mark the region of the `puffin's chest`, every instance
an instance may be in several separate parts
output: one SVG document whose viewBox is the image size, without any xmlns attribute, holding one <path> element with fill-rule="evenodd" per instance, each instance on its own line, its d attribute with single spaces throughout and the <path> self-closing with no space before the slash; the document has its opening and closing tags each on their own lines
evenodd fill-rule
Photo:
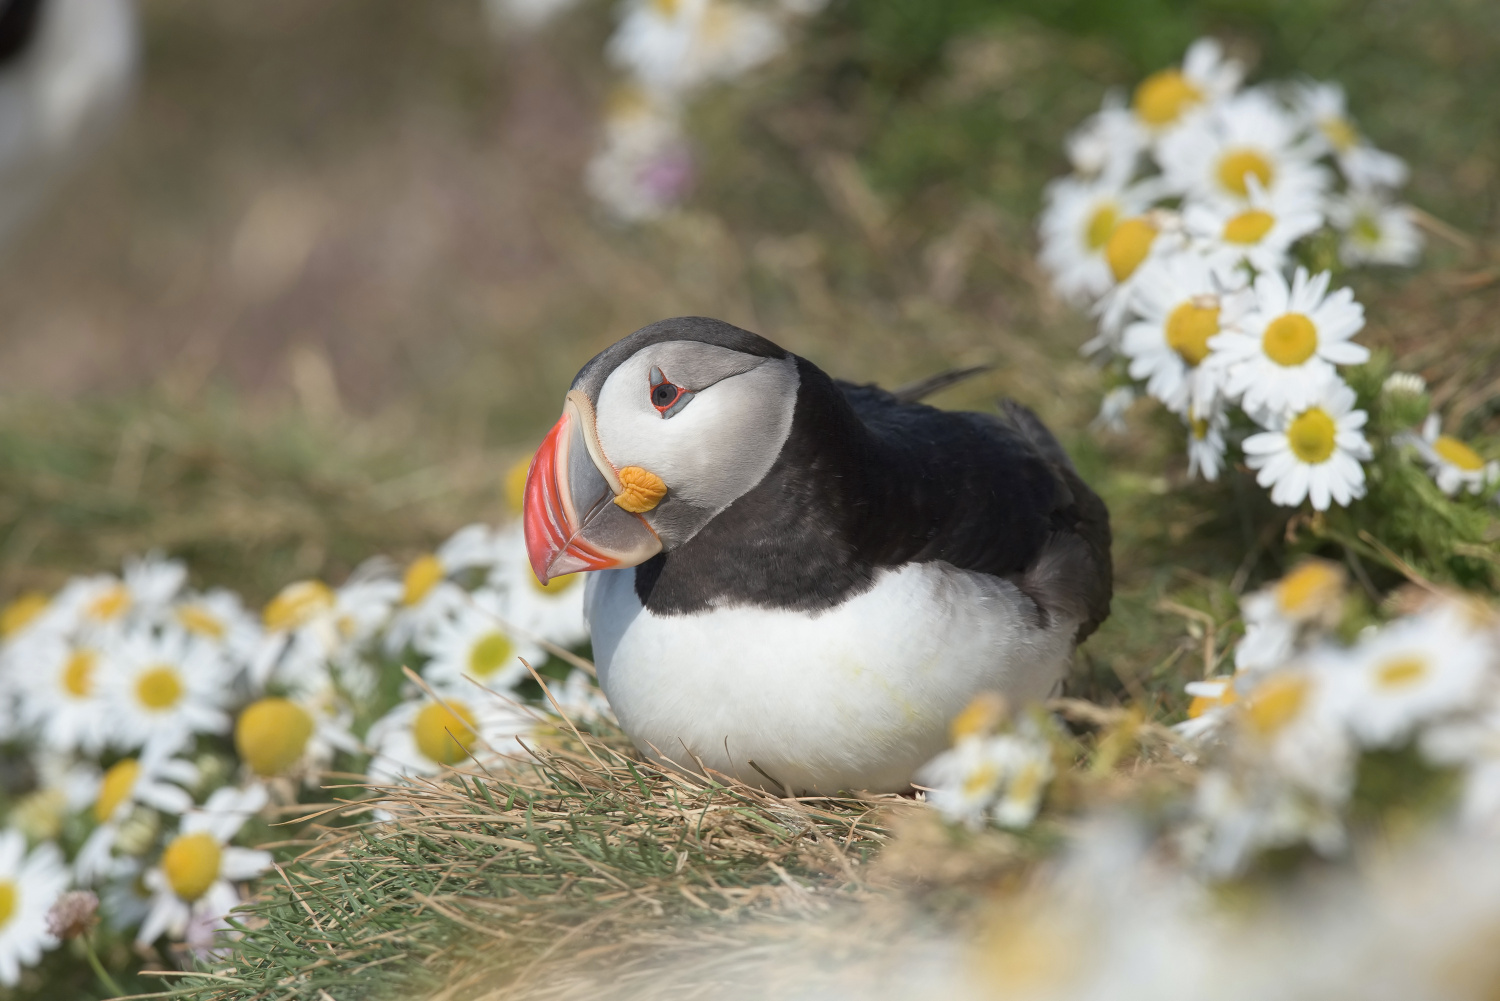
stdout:
<svg viewBox="0 0 1500 1001">
<path fill-rule="evenodd" d="M 906 788 L 914 770 L 945 746 L 947 724 L 979 691 L 996 690 L 1017 703 L 1044 697 L 1055 687 L 1071 654 L 1072 623 L 1037 629 L 1030 601 L 1009 582 L 936 562 L 882 571 L 871 588 L 819 614 L 762 607 L 719 608 L 696 614 L 657 616 L 642 607 L 634 592 L 634 569 L 593 573 L 588 585 L 587 608 L 601 683 L 623 727 L 643 751 L 691 766 L 694 760 L 754 784 L 767 784 L 762 773 L 799 792 Z"/>
</svg>

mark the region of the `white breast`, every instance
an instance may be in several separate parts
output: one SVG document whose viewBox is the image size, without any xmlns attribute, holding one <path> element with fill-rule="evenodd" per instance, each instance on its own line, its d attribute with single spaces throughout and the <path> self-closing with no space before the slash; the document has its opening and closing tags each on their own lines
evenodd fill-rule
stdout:
<svg viewBox="0 0 1500 1001">
<path fill-rule="evenodd" d="M 797 792 L 832 793 L 841 790 L 896 791 L 907 788 L 914 771 L 946 746 L 948 722 L 980 691 L 1000 691 L 1013 706 L 1046 697 L 1057 686 L 1070 659 L 1077 622 L 1055 622 L 1046 631 L 1035 627 L 1029 600 L 1010 583 L 936 562 L 882 571 L 873 588 L 820 615 L 740 606 L 690 615 L 657 616 L 643 609 L 634 592 L 634 568 L 590 574 L 586 602 L 601 685 L 625 730 L 644 753 L 691 767 L 698 762 L 754 785 L 788 787 Z"/>
</svg>

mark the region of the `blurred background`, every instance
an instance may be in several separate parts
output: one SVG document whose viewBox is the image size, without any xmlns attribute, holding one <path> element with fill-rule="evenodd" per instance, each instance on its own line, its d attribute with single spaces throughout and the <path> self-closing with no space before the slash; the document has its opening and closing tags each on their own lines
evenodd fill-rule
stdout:
<svg viewBox="0 0 1500 1001">
<path fill-rule="evenodd" d="M 1349 275 L 1369 313 L 1365 343 L 1387 347 L 1434 384 L 1435 400 L 1466 433 L 1494 433 L 1500 406 L 1500 266 L 1494 253 L 1500 185 L 1500 44 L 1500 6 L 1488 0 L 972 0 L 800 3 L 778 50 L 731 80 L 698 87 L 682 111 L 687 170 L 667 206 L 627 222 L 590 194 L 584 172 L 601 147 L 622 74 L 605 53 L 626 4 L 383 0 L 143 0 L 135 6 L 138 53 L 131 97 L 47 176 L 0 252 L 0 598 L 155 547 L 188 559 L 198 584 L 231 584 L 255 602 L 302 575 L 336 580 L 376 552 L 405 559 L 472 519 L 505 518 L 504 475 L 553 421 L 570 377 L 599 348 L 666 315 L 711 314 L 765 334 L 840 376 L 897 385 L 958 364 L 994 364 L 994 372 L 945 393 L 939 405 L 986 407 L 1006 393 L 1038 408 L 1116 509 L 1121 596 L 1114 640 L 1091 645 L 1111 678 L 1155 664 L 1163 641 L 1130 617 L 1191 576 L 1238 565 L 1246 550 L 1228 500 L 1233 484 L 1185 486 L 1178 430 L 1143 402 L 1130 412 L 1125 434 L 1089 429 L 1105 386 L 1078 352 L 1092 324 L 1053 298 L 1035 262 L 1034 224 L 1045 183 L 1066 169 L 1063 138 L 1113 87 L 1128 88 L 1209 33 L 1261 78 L 1339 79 L 1366 134 L 1413 165 L 1408 199 L 1447 226 L 1416 271 Z"/>
</svg>

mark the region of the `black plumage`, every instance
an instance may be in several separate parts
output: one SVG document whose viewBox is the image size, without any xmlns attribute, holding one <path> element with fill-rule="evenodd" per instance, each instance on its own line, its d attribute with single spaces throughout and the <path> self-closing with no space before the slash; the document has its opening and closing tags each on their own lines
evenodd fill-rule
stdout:
<svg viewBox="0 0 1500 1001">
<path fill-rule="evenodd" d="M 36 33 L 42 7 L 42 0 L 0 0 L 0 66 L 19 59 L 28 49 Z"/>
</svg>

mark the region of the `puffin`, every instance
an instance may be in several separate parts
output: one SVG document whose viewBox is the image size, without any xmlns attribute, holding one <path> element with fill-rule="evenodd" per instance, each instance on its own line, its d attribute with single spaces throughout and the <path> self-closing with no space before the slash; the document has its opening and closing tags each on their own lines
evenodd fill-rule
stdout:
<svg viewBox="0 0 1500 1001">
<path fill-rule="evenodd" d="M 566 393 L 563 411 L 531 460 L 524 492 L 523 525 L 529 561 L 539 581 L 586 572 L 585 607 L 600 684 L 624 732 L 646 757 L 673 768 L 724 775 L 783 796 L 910 791 L 917 770 L 948 745 L 951 720 L 980 693 L 999 693 L 1013 709 L 1058 693 L 1079 644 L 1107 617 L 1113 591 L 1108 508 L 1082 480 L 1057 440 L 1028 408 L 1007 399 L 996 413 L 941 411 L 918 400 L 945 378 L 897 392 L 841 381 L 763 337 L 714 318 L 678 317 L 651 324 L 619 340 L 583 365 Z"/>
</svg>

